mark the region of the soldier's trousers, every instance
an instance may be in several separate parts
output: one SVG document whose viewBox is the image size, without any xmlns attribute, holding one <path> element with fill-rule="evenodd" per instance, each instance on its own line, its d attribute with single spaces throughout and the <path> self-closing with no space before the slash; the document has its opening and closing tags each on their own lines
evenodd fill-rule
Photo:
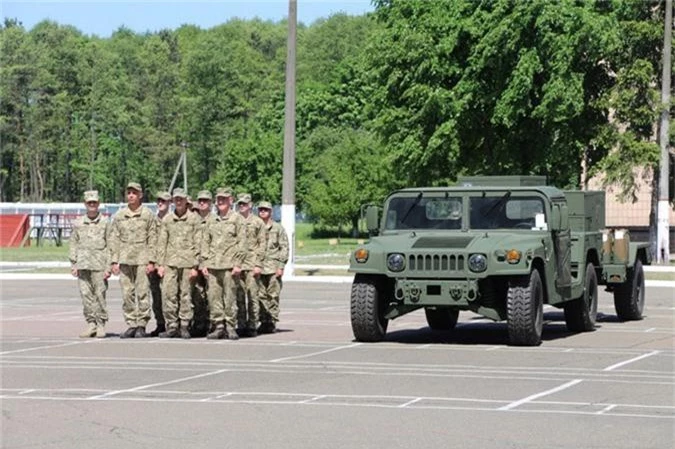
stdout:
<svg viewBox="0 0 675 449">
<path fill-rule="evenodd" d="M 236 323 L 237 307 L 235 298 L 236 294 L 236 284 L 231 269 L 209 269 L 208 280 L 208 293 L 209 313 L 211 322 L 216 325 L 224 323 L 231 329 L 236 329 Z"/>
<path fill-rule="evenodd" d="M 122 290 L 123 308 L 124 319 L 128 327 L 145 327 L 150 319 L 149 281 L 145 271 L 146 265 L 134 265 L 120 264 L 120 282 Z"/>
<path fill-rule="evenodd" d="M 165 322 L 162 307 L 162 292 L 161 283 L 162 279 L 158 275 L 157 271 L 155 271 L 149 275 L 149 281 L 150 289 L 152 297 L 152 311 L 156 321 L 158 327 L 165 327 Z"/>
<path fill-rule="evenodd" d="M 282 287 L 282 280 L 274 274 L 265 274 L 260 276 L 259 300 L 260 304 L 259 318 L 261 323 L 277 323 L 279 320 L 279 310 L 280 294 Z"/>
<path fill-rule="evenodd" d="M 78 284 L 82 300 L 84 317 L 88 323 L 99 324 L 104 325 L 108 320 L 108 315 L 106 301 L 106 293 L 108 286 L 108 282 L 104 278 L 104 271 L 82 270 L 78 270 Z"/>
<path fill-rule="evenodd" d="M 256 329 L 259 318 L 259 298 L 258 300 L 260 278 L 254 276 L 252 270 L 246 270 L 241 272 L 238 283 L 236 296 L 238 309 L 237 318 L 238 328 Z"/>
<path fill-rule="evenodd" d="M 209 329 L 209 324 L 208 287 L 207 280 L 200 271 L 198 276 L 191 286 L 191 294 L 193 306 L 193 321 L 192 330 L 193 336 L 205 336 Z"/>
<path fill-rule="evenodd" d="M 166 266 L 162 283 L 162 309 L 167 329 L 176 328 L 180 325 L 188 327 L 193 317 L 193 307 L 191 299 L 191 288 L 189 276 L 191 268 L 181 268 Z"/>
</svg>

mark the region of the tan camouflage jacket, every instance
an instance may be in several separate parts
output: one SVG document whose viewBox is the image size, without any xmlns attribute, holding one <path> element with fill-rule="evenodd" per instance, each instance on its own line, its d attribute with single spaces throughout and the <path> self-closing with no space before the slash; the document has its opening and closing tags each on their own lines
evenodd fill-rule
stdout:
<svg viewBox="0 0 675 449">
<path fill-rule="evenodd" d="M 274 274 L 277 269 L 283 269 L 288 260 L 289 254 L 289 244 L 286 232 L 280 224 L 270 219 L 266 227 L 266 236 L 265 253 L 263 259 L 263 274 Z"/>
<path fill-rule="evenodd" d="M 211 220 L 208 221 L 205 228 L 201 245 L 201 259 L 200 268 L 221 269 L 230 269 L 236 266 L 241 267 L 243 263 L 246 253 L 246 239 L 245 226 L 243 217 L 239 214 L 231 210 L 223 217 L 217 215 Z"/>
<path fill-rule="evenodd" d="M 206 217 L 202 217 L 197 213 L 195 213 L 198 221 L 198 225 L 195 233 L 196 237 L 196 242 L 200 251 L 201 251 L 201 243 L 208 224 L 211 221 L 215 219 L 215 215 L 210 212 Z"/>
<path fill-rule="evenodd" d="M 246 253 L 246 257 L 242 267 L 243 270 L 251 270 L 256 267 L 262 268 L 262 261 L 265 252 L 266 236 L 266 229 L 263 220 L 251 212 L 248 217 L 244 219 L 246 230 L 246 238 L 247 242 Z"/>
<path fill-rule="evenodd" d="M 197 267 L 199 264 L 199 238 L 198 234 L 200 224 L 198 216 L 188 210 L 183 216 L 178 217 L 175 212 L 170 213 L 163 218 L 160 225 L 159 235 L 157 249 L 157 263 L 161 266 L 168 266 L 178 268 L 186 268 Z"/>
<path fill-rule="evenodd" d="M 100 213 L 94 219 L 90 219 L 87 215 L 80 217 L 74 222 L 70 240 L 69 258 L 73 268 L 81 270 L 105 271 L 109 269 L 111 256 L 109 240 L 111 228 L 109 220 Z"/>
<path fill-rule="evenodd" d="M 158 219 L 146 206 L 140 206 L 134 213 L 127 207 L 118 211 L 113 217 L 112 228 L 112 263 L 116 263 L 132 265 L 144 265 L 150 262 L 156 262 L 157 225 Z"/>
</svg>

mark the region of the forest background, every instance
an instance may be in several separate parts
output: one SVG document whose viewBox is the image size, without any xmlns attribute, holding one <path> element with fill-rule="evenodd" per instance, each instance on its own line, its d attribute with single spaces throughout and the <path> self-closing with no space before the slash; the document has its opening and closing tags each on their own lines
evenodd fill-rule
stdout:
<svg viewBox="0 0 675 449">
<path fill-rule="evenodd" d="M 660 98 L 665 1 L 625 0 L 589 1 L 374 0 L 375 11 L 362 16 L 335 15 L 298 28 L 297 57 L 296 206 L 323 226 L 356 226 L 362 204 L 381 201 L 389 190 L 403 186 L 448 185 L 464 174 L 535 174 L 548 176 L 551 183 L 563 188 L 583 188 L 591 176 L 602 172 L 604 181 L 618 186 L 628 202 L 634 197 L 638 172 L 650 175 L 659 164 L 658 119 L 663 107 Z M 188 24 L 177 29 L 141 34 L 121 27 L 108 38 L 85 35 L 71 26 L 44 21 L 27 31 L 18 21 L 9 19 L 0 27 L 0 201 L 80 201 L 83 189 L 98 188 L 103 202 L 122 202 L 127 181 L 140 181 L 150 195 L 167 188 L 184 144 L 187 151 L 190 192 L 227 185 L 279 204 L 281 196 L 284 94 L 287 23 L 257 20 L 234 20 L 206 30 Z"/>
</svg>

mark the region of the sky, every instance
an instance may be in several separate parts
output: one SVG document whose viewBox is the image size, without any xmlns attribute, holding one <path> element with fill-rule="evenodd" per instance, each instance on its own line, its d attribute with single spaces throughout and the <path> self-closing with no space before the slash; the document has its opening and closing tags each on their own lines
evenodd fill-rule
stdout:
<svg viewBox="0 0 675 449">
<path fill-rule="evenodd" d="M 251 19 L 257 17 L 266 20 L 278 21 L 286 18 L 288 14 L 288 0 L 198 0 L 194 1 L 166 0 L 83 0 L 77 1 L 37 0 L 0 0 L 0 15 L 4 18 L 18 19 L 28 31 L 42 20 L 48 19 L 63 25 L 71 25 L 86 34 L 108 37 L 122 25 L 138 33 L 157 31 L 166 28 L 175 29 L 184 24 L 191 24 L 207 29 L 225 22 L 232 18 Z M 297 0 L 298 6 L 297 11 L 298 21 L 308 25 L 320 18 L 325 18 L 334 13 L 343 12 L 352 15 L 361 15 L 374 9 L 369 0 Z"/>
</svg>

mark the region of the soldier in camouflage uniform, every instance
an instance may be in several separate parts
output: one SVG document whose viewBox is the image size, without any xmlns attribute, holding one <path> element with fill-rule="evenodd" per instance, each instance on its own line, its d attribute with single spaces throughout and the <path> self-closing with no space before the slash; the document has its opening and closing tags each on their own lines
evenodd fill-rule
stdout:
<svg viewBox="0 0 675 449">
<path fill-rule="evenodd" d="M 109 244 L 110 226 L 109 221 L 99 211 L 99 198 L 98 191 L 93 190 L 84 192 L 84 199 L 87 213 L 75 221 L 71 235 L 69 257 L 71 264 L 71 274 L 77 278 L 83 305 L 83 311 L 88 327 L 80 334 L 80 338 L 95 337 L 102 338 L 106 337 L 105 325 L 108 320 L 108 315 L 106 303 L 107 280 L 110 275 L 110 248 Z"/>
<path fill-rule="evenodd" d="M 196 215 L 188 210 L 185 191 L 181 188 L 176 188 L 173 192 L 173 201 L 175 205 L 175 211 L 165 216 L 161 223 L 157 247 L 158 274 L 163 280 L 162 285 L 163 311 L 166 324 L 166 331 L 159 334 L 160 338 L 174 338 L 179 336 L 187 340 L 191 337 L 189 329 L 193 316 L 193 307 L 190 295 L 191 287 L 191 281 L 196 279 L 199 261 L 199 254 L 197 246 L 197 233 L 199 221 Z"/>
<path fill-rule="evenodd" d="M 150 333 L 150 336 L 155 337 L 166 330 L 165 322 L 162 309 L 161 279 L 156 270 L 149 275 L 150 288 L 152 296 L 152 311 L 157 324 L 156 328 Z M 157 223 L 158 229 L 163 218 L 169 213 L 169 209 L 171 202 L 171 194 L 168 192 L 159 192 L 157 195 Z"/>
<path fill-rule="evenodd" d="M 265 201 L 258 203 L 258 214 L 264 223 L 266 231 L 266 239 L 262 273 L 260 279 L 259 297 L 260 301 L 260 326 L 257 333 L 263 334 L 276 332 L 279 315 L 280 292 L 282 287 L 282 278 L 285 265 L 288 261 L 289 251 L 287 234 L 281 225 L 275 222 L 271 217 L 272 207 L 271 203 Z"/>
<path fill-rule="evenodd" d="M 208 293 L 209 313 L 213 331 L 208 334 L 206 338 L 215 339 L 228 338 L 234 340 L 239 338 L 236 332 L 236 279 L 241 271 L 241 267 L 245 257 L 245 227 L 243 219 L 239 214 L 231 210 L 231 189 L 219 188 L 216 194 L 216 199 L 218 214 L 206 224 L 201 247 L 201 270 L 208 280 Z"/>
<path fill-rule="evenodd" d="M 205 337 L 209 330 L 208 298 L 207 294 L 208 288 L 207 279 L 200 270 L 198 275 L 192 285 L 192 290 L 191 295 L 194 308 L 194 314 L 192 330 L 192 336 L 197 337 Z M 215 216 L 211 213 L 212 197 L 211 191 L 203 190 L 197 194 L 197 210 L 199 225 L 196 234 L 197 241 L 200 249 L 203 234 L 207 224 Z"/>
<path fill-rule="evenodd" d="M 251 337 L 257 336 L 257 329 L 259 317 L 259 303 L 258 294 L 263 255 L 265 250 L 266 232 L 263 221 L 252 212 L 251 194 L 243 193 L 237 196 L 238 211 L 243 218 L 246 226 L 247 247 L 245 260 L 242 269 L 237 288 L 238 328 L 242 336 Z"/>
<path fill-rule="evenodd" d="M 140 184 L 132 182 L 127 185 L 126 191 L 128 206 L 117 212 L 113 219 L 111 237 L 112 247 L 112 274 L 119 274 L 122 289 L 124 318 L 128 328 L 120 337 L 124 338 L 141 338 L 146 336 L 146 326 L 150 318 L 149 281 L 147 276 L 155 270 L 155 255 L 157 239 L 157 220 L 153 213 L 141 203 L 142 191 Z"/>
</svg>

